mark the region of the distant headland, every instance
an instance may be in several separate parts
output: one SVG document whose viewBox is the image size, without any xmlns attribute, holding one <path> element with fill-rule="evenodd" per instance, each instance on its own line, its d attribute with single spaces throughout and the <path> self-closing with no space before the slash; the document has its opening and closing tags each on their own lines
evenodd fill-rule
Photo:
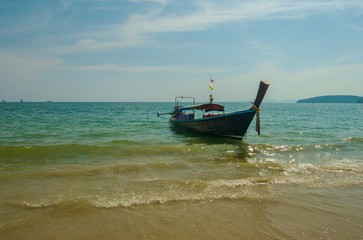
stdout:
<svg viewBox="0 0 363 240">
<path fill-rule="evenodd" d="M 297 103 L 363 103 L 363 97 L 350 95 L 329 95 L 325 96 L 321 96 L 310 98 L 298 100 Z"/>
</svg>

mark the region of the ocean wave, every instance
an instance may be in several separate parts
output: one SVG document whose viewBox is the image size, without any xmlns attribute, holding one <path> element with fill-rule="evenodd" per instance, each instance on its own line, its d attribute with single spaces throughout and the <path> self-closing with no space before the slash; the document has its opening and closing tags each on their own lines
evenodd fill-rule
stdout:
<svg viewBox="0 0 363 240">
<path fill-rule="evenodd" d="M 34 162 L 39 161 L 37 160 L 52 159 L 56 160 L 63 159 L 68 159 L 73 157 L 82 156 L 89 156 L 95 154 L 104 154 L 106 155 L 120 150 L 120 148 L 115 146 L 94 146 L 90 145 L 68 144 L 63 145 L 50 145 L 40 146 L 36 145 L 22 146 L 0 146 L 0 153 L 5 160 L 10 159 L 22 159 Z"/>
<path fill-rule="evenodd" d="M 64 177 L 87 176 L 89 177 L 106 174 L 125 176 L 152 174 L 155 176 L 166 173 L 174 173 L 178 171 L 184 171 L 185 177 L 193 175 L 195 171 L 202 171 L 207 172 L 225 165 L 232 165 L 236 164 L 236 168 L 249 172 L 255 172 L 262 177 L 272 173 L 276 174 L 285 173 L 308 174 L 316 172 L 350 172 L 360 174 L 363 172 L 363 161 L 358 158 L 346 158 L 332 157 L 332 154 L 325 154 L 327 157 L 319 157 L 319 161 L 305 162 L 300 162 L 296 152 L 301 153 L 303 157 L 309 156 L 304 153 L 304 147 L 300 146 L 270 145 L 248 145 L 247 150 L 234 146 L 228 146 L 204 145 L 185 146 L 160 146 L 157 150 L 150 148 L 143 149 L 145 155 L 141 154 L 123 159 L 117 152 L 112 159 L 103 158 L 84 161 L 67 161 L 56 161 L 53 159 L 48 161 L 55 161 L 53 164 L 40 165 L 39 168 L 31 168 L 26 171 L 17 172 L 13 170 L 13 175 L 20 179 L 31 178 L 35 179 L 49 177 L 59 178 Z M 19 165 L 28 167 L 28 165 L 38 163 L 30 158 L 29 161 L 1 161 L 0 167 L 7 168 L 15 167 Z M 17 147 L 26 152 L 34 148 Z M 319 155 L 320 148 L 312 145 L 310 149 L 316 149 Z M 166 154 L 165 149 L 174 152 L 174 155 Z M 4 174 L 1 179 L 8 178 Z M 111 147 L 109 149 L 115 150 L 115 148 Z M 179 153 L 175 153 L 176 148 Z M 286 150 L 290 153 L 285 154 Z"/>
<path fill-rule="evenodd" d="M 109 187 L 95 192 L 90 189 L 87 191 L 69 191 L 68 194 L 55 194 L 45 195 L 42 197 L 38 196 L 38 200 L 34 197 L 28 200 L 18 201 L 18 205 L 27 208 L 45 208 L 67 204 L 79 204 L 99 208 L 111 208 L 122 207 L 126 208 L 134 206 L 156 204 L 166 204 L 171 202 L 188 201 L 198 201 L 198 202 L 219 200 L 260 199 L 269 199 L 279 192 L 279 186 L 290 187 L 319 188 L 349 186 L 363 183 L 362 174 L 362 168 L 359 170 L 346 169 L 342 171 L 340 166 L 334 167 L 330 166 L 318 166 L 307 164 L 294 164 L 283 165 L 279 170 L 269 168 L 268 165 L 259 165 L 256 169 L 257 171 L 266 170 L 262 175 L 256 174 L 252 177 L 248 177 L 231 179 L 185 179 L 158 177 L 148 177 L 138 178 L 132 183 L 125 183 L 121 185 L 109 181 Z"/>
<path fill-rule="evenodd" d="M 114 142 L 110 145 L 84 145 L 76 144 L 54 145 L 46 145 L 42 146 L 38 145 L 16 146 L 0 146 L 0 154 L 5 159 L 28 159 L 33 161 L 52 158 L 57 160 L 61 159 L 74 158 L 85 156 L 108 156 L 121 157 L 125 156 L 127 157 L 138 156 L 175 155 L 184 155 L 204 153 L 210 153 L 214 148 L 216 153 L 223 148 L 215 145 L 212 146 L 208 145 L 195 145 L 191 146 L 185 145 L 162 145 L 158 144 L 154 145 L 142 144 L 127 140 L 121 140 Z"/>
<path fill-rule="evenodd" d="M 267 197 L 262 193 L 249 190 L 244 190 L 236 192 L 216 191 L 212 189 L 209 189 L 201 193 L 189 193 L 185 191 L 179 191 L 175 190 L 160 192 L 137 194 L 117 194 L 89 195 L 71 198 L 47 199 L 47 198 L 39 200 L 28 200 L 18 201 L 15 205 L 31 209 L 42 208 L 46 208 L 64 205 L 86 205 L 98 208 L 111 208 L 122 207 L 126 208 L 134 206 L 156 204 L 164 204 L 172 202 L 189 201 L 208 201 L 224 199 L 234 200 L 241 199 L 261 199 Z"/>
<path fill-rule="evenodd" d="M 333 151 L 337 150 L 337 147 L 342 147 L 343 145 L 321 144 L 296 145 L 278 144 L 260 144 L 256 145 L 249 145 L 247 150 L 251 153 L 257 153 L 261 152 L 266 154 L 287 153 L 294 153 L 305 152 L 320 151 L 318 150 L 325 151 Z"/>
<path fill-rule="evenodd" d="M 3 199 L 10 199 L 13 195 L 17 206 L 28 208 L 44 208 L 76 204 L 89 207 L 103 208 L 126 207 L 153 204 L 164 204 L 177 201 L 212 201 L 222 199 L 232 200 L 241 199 L 263 199 L 272 197 L 279 186 L 287 187 L 322 188 L 354 185 L 363 183 L 363 160 L 351 154 L 347 157 L 341 150 L 355 140 L 345 140 L 338 144 L 315 144 L 299 145 L 277 144 L 214 144 L 197 143 L 184 145 L 171 143 L 156 145 L 125 140 L 102 146 L 94 146 L 73 144 L 69 145 L 29 146 L 0 146 L 0 154 L 5 157 L 0 166 L 4 168 L 0 175 L 1 186 L 17 187 L 16 191 L 7 192 Z M 19 170 L 7 169 L 18 165 L 26 167 Z"/>
<path fill-rule="evenodd" d="M 115 164 L 106 164 L 99 166 L 85 166 L 81 164 L 66 164 L 58 165 L 55 167 L 49 168 L 45 168 L 34 170 L 30 170 L 26 172 L 14 173 L 13 172 L 12 176 L 21 179 L 34 179 L 57 178 L 87 177 L 101 176 L 105 175 L 126 176 L 124 177 L 131 176 L 137 174 L 145 174 L 148 172 L 156 172 L 160 173 L 163 172 L 185 170 L 185 171 L 193 169 L 190 164 L 182 162 L 170 162 L 172 163 L 164 162 L 165 163 L 158 162 L 153 163 Z M 3 176 L 0 175 L 0 179 L 8 179 L 7 175 Z"/>
<path fill-rule="evenodd" d="M 351 138 L 343 140 L 341 144 L 309 144 L 305 145 L 271 144 L 257 144 L 255 145 L 242 143 L 240 144 L 188 144 L 186 145 L 177 143 L 173 144 L 152 144 L 152 141 L 143 143 L 130 140 L 115 140 L 108 144 L 98 145 L 64 144 L 56 145 L 33 146 L 29 145 L 23 146 L 0 146 L 0 154 L 3 159 L 2 166 L 14 162 L 18 165 L 25 164 L 36 164 L 39 162 L 55 162 L 59 163 L 66 162 L 82 162 L 97 159 L 116 159 L 139 158 L 149 158 L 166 156 L 174 159 L 185 158 L 186 160 L 200 158 L 222 160 L 247 160 L 262 154 L 267 158 L 277 156 L 288 158 L 292 154 L 308 154 L 312 153 L 319 154 L 323 152 L 332 154 L 337 152 L 351 151 L 357 147 L 346 143 L 357 141 L 359 143 L 360 139 Z"/>
<path fill-rule="evenodd" d="M 343 141 L 354 142 L 363 143 L 363 138 L 355 137 L 347 137 L 340 139 Z"/>
</svg>

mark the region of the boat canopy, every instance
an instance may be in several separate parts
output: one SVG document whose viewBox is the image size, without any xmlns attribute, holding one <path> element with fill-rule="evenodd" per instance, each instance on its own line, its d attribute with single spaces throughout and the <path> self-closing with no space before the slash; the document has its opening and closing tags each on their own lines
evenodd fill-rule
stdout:
<svg viewBox="0 0 363 240">
<path fill-rule="evenodd" d="M 211 103 L 207 103 L 205 104 L 195 105 L 183 107 L 180 107 L 176 110 L 179 112 L 181 112 L 187 110 L 193 110 L 195 109 L 200 110 L 204 110 L 205 112 L 214 111 L 224 111 L 224 106 L 217 104 Z"/>
</svg>

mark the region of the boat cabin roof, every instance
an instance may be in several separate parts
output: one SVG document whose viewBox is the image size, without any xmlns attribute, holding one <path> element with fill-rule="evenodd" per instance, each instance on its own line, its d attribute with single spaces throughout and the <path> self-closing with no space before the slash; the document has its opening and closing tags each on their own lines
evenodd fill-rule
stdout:
<svg viewBox="0 0 363 240">
<path fill-rule="evenodd" d="M 180 107 L 176 110 L 179 112 L 181 112 L 187 110 L 193 110 L 195 109 L 200 110 L 204 110 L 205 112 L 214 111 L 224 111 L 224 106 L 218 104 L 212 103 L 208 103 L 204 104 L 194 105 L 184 107 Z"/>
</svg>

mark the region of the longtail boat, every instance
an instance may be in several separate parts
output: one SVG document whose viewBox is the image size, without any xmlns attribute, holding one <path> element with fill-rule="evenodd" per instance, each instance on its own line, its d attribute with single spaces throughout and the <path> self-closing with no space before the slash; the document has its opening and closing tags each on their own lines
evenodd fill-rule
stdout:
<svg viewBox="0 0 363 240">
<path fill-rule="evenodd" d="M 229 113 L 224 113 L 224 106 L 222 105 L 213 103 L 212 95 L 210 95 L 210 102 L 208 103 L 195 105 L 195 97 L 187 97 L 181 96 L 175 98 L 175 105 L 174 110 L 170 113 L 166 113 L 158 114 L 158 116 L 166 114 L 171 114 L 169 121 L 172 126 L 196 132 L 204 133 L 239 139 L 243 138 L 255 115 L 256 115 L 256 131 L 260 134 L 259 108 L 269 86 L 269 82 L 265 81 L 261 81 L 259 87 L 256 98 L 252 104 L 251 108 L 246 110 Z M 193 104 L 189 106 L 180 106 L 181 100 L 187 98 L 193 99 Z M 199 118 L 195 118 L 195 110 L 202 111 L 202 116 Z M 213 87 L 210 84 L 210 86 L 213 91 Z M 218 114 L 213 113 L 218 111 Z"/>
</svg>

